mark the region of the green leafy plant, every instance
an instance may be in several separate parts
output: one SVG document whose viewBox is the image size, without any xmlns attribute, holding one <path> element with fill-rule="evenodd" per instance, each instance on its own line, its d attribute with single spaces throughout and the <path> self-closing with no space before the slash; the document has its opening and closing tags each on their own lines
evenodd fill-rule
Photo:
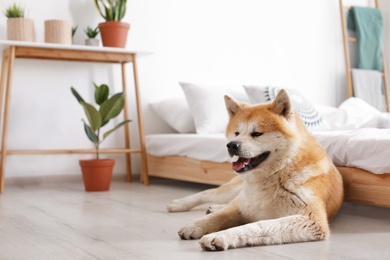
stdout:
<svg viewBox="0 0 390 260">
<path fill-rule="evenodd" d="M 14 4 L 5 9 L 5 16 L 8 18 L 23 18 L 24 16 L 24 9 L 20 6 L 16 5 L 18 4 Z"/>
<path fill-rule="evenodd" d="M 99 28 L 97 27 L 93 29 L 92 27 L 88 26 L 87 29 L 84 30 L 86 34 L 88 37 L 89 38 L 95 38 L 99 33 Z"/>
<path fill-rule="evenodd" d="M 71 91 L 77 100 L 82 106 L 87 117 L 89 125 L 83 120 L 85 132 L 90 141 L 94 144 L 96 152 L 96 159 L 99 160 L 99 145 L 112 133 L 119 128 L 127 123 L 131 122 L 131 120 L 125 120 L 117 125 L 113 128 L 105 133 L 100 138 L 100 132 L 102 127 L 106 125 L 109 121 L 119 115 L 119 114 L 123 109 L 124 105 L 124 101 L 123 92 L 115 94 L 109 98 L 109 89 L 107 85 L 103 84 L 99 86 L 94 83 L 93 82 L 95 90 L 95 102 L 99 107 L 97 110 L 93 105 L 86 102 L 84 100 L 75 89 L 71 86 Z"/>
<path fill-rule="evenodd" d="M 73 28 L 72 26 L 72 38 L 73 38 L 77 30 L 78 26 L 74 26 Z"/>
<path fill-rule="evenodd" d="M 101 16 L 107 21 L 121 21 L 125 15 L 126 11 L 127 0 L 94 0 L 95 4 Z"/>
</svg>

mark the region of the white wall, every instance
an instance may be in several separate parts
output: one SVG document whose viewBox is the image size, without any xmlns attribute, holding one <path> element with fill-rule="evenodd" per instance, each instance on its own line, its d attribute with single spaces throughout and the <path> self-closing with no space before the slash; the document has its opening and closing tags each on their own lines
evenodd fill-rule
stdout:
<svg viewBox="0 0 390 260">
<path fill-rule="evenodd" d="M 254 84 L 275 85 L 298 89 L 316 104 L 337 105 L 346 97 L 343 54 L 338 1 L 320 0 L 212 0 L 129 0 L 125 21 L 132 24 L 128 39 L 128 48 L 153 52 L 153 54 L 139 59 L 138 65 L 146 133 L 153 133 L 171 131 L 148 106 L 149 102 L 172 96 L 183 96 L 178 81 L 231 85 Z M 92 82 L 107 83 L 119 92 L 120 82 L 119 68 L 115 65 L 110 65 L 27 60 L 17 60 L 15 66 L 8 145 L 9 149 L 56 148 L 77 148 L 92 147 L 84 135 L 81 122 L 82 110 L 69 92 L 70 86 L 75 86 L 87 99 L 92 97 Z M 79 27 L 75 39 L 76 44 L 82 44 L 85 38 L 82 29 L 89 25 L 95 25 L 102 20 L 97 13 L 92 0 L 72 0 L 54 1 L 46 0 L 20 1 L 28 10 L 28 17 L 34 19 L 38 42 L 43 42 L 43 21 L 47 19 L 68 19 Z M 79 174 L 78 159 L 92 157 L 88 155 L 62 155 L 40 156 L 8 156 L 6 176 Z M 123 132 L 106 139 L 106 146 L 121 145 Z M 124 173 L 124 158 L 118 154 L 115 173 Z M 131 126 L 132 145 L 138 146 L 136 121 Z M 0 38 L 5 39 L 5 17 L 0 18 Z M 139 172 L 139 156 L 133 156 L 133 167 L 135 172 Z M 131 118 L 136 119 L 133 103 L 129 108 Z M 0 5 L 2 9 L 14 1 L 4 0 Z M 132 86 L 130 64 L 128 72 L 130 90 Z M 129 91 L 132 98 L 134 93 Z"/>
</svg>

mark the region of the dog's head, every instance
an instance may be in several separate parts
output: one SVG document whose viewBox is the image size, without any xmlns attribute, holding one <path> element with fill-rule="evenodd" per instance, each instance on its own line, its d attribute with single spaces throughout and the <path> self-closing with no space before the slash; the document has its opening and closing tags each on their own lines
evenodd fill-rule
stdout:
<svg viewBox="0 0 390 260">
<path fill-rule="evenodd" d="M 298 138 L 296 134 L 303 127 L 296 118 L 288 95 L 286 91 L 282 89 L 272 103 L 254 106 L 244 103 L 240 103 L 228 96 L 225 96 L 225 103 L 230 119 L 226 130 L 226 134 L 228 141 L 227 147 L 229 154 L 232 158 L 232 168 L 238 173 L 243 173 L 254 170 L 261 170 L 265 172 L 276 170 L 282 166 L 282 163 L 288 159 L 294 151 L 294 147 Z"/>
</svg>

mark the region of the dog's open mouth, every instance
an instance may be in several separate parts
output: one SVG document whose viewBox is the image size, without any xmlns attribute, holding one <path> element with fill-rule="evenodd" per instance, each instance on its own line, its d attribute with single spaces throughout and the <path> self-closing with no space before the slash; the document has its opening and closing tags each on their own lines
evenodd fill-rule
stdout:
<svg viewBox="0 0 390 260">
<path fill-rule="evenodd" d="M 252 169 L 256 167 L 264 161 L 266 160 L 270 153 L 271 152 L 267 151 L 257 156 L 252 158 L 248 158 L 238 157 L 238 160 L 234 162 L 232 162 L 232 169 L 238 173 L 242 173 Z"/>
</svg>

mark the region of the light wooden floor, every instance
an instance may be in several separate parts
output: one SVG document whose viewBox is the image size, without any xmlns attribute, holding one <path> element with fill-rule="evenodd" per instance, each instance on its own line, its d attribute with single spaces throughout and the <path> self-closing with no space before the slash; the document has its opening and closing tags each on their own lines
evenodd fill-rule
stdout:
<svg viewBox="0 0 390 260">
<path fill-rule="evenodd" d="M 390 259 L 390 209 L 378 208 L 345 203 L 340 213 L 334 220 L 331 226 L 332 232 L 331 238 L 327 241 L 237 249 L 220 252 L 203 252 L 197 242 L 180 240 L 177 234 L 179 227 L 202 216 L 205 212 L 206 206 L 187 213 L 168 213 L 165 208 L 165 204 L 172 199 L 184 196 L 211 187 L 206 186 L 153 178 L 149 187 L 145 187 L 138 182 L 129 183 L 119 180 L 114 181 L 110 192 L 96 193 L 85 193 L 81 181 L 20 185 L 6 183 L 5 193 L 0 194 L 0 259 L 165 259 L 305 259 Z"/>
</svg>

